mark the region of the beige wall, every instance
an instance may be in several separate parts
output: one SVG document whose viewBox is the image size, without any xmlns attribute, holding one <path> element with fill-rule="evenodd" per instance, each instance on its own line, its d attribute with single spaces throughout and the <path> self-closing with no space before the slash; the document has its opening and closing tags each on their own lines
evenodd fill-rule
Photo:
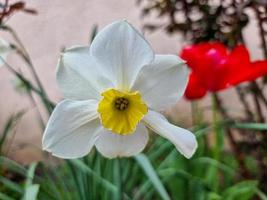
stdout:
<svg viewBox="0 0 267 200">
<path fill-rule="evenodd" d="M 95 23 L 101 27 L 115 20 L 122 19 L 126 19 L 132 23 L 136 27 L 141 28 L 142 22 L 140 18 L 140 8 L 136 7 L 134 0 L 78 0 L 74 1 L 70 0 L 27 0 L 27 6 L 38 9 L 38 16 L 33 16 L 22 13 L 18 14 L 10 19 L 7 23 L 15 29 L 21 38 L 28 50 L 38 73 L 49 95 L 54 101 L 58 101 L 61 97 L 56 84 L 54 71 L 59 54 L 61 48 L 79 44 L 83 45 L 88 43 L 90 30 Z M 32 159 L 39 158 L 40 150 L 41 134 L 36 117 L 35 111 L 25 96 L 19 94 L 13 90 L 11 82 L 13 78 L 4 68 L 0 68 L 0 128 L 7 117 L 21 109 L 27 109 L 28 111 L 19 124 L 16 130 L 15 140 L 10 149 L 9 154 L 12 158 L 16 154 L 19 160 L 25 162 Z M 146 33 L 147 38 L 157 53 L 169 53 L 176 54 L 180 49 L 182 45 L 181 37 L 176 35 L 171 37 L 160 31 L 152 33 Z M 253 36 L 257 30 L 250 28 L 246 32 L 246 36 L 249 40 L 248 46 L 253 49 L 252 54 L 256 59 L 260 55 L 257 50 L 258 40 L 255 40 Z M 21 69 L 24 74 L 28 76 L 28 72 L 16 55 L 9 55 L 8 62 Z M 178 103 L 176 109 L 180 109 L 179 115 L 173 114 L 182 120 L 190 116 L 188 103 L 185 110 L 181 108 L 186 104 L 182 103 Z M 5 33 L 0 35 L 8 39 Z"/>
</svg>

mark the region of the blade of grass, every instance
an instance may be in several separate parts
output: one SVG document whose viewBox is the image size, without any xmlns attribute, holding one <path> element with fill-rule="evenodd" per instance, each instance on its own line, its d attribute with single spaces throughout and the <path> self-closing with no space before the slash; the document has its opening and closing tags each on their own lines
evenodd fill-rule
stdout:
<svg viewBox="0 0 267 200">
<path fill-rule="evenodd" d="M 101 184 L 108 190 L 114 193 L 114 192 L 118 192 L 118 190 L 116 186 L 114 184 L 107 180 L 97 174 L 88 166 L 80 160 L 71 160 L 70 162 L 74 164 L 77 168 L 77 169 L 81 170 L 85 173 L 89 175 L 92 175 L 95 179 L 95 180 Z"/>
<path fill-rule="evenodd" d="M 1 183 L 6 187 L 10 189 L 15 192 L 20 193 L 18 194 L 23 194 L 23 188 L 21 187 L 22 186 L 4 177 L 0 176 L 0 183 Z"/>
<path fill-rule="evenodd" d="M 25 192 L 23 198 L 23 200 L 36 200 L 39 190 L 39 184 L 33 184 L 33 180 L 35 172 L 36 166 L 37 168 L 37 163 L 33 162 L 30 166 L 27 173 L 27 178 L 25 184 Z"/>
<path fill-rule="evenodd" d="M 10 170 L 11 171 L 15 172 L 23 176 L 25 176 L 27 174 L 27 170 L 23 167 L 15 162 L 3 156 L 0 156 L 0 167 L 1 167 L 0 169 L 4 168 L 4 167 Z"/>
<path fill-rule="evenodd" d="M 260 130 L 267 130 L 267 124 L 259 123 L 236 123 L 228 125 L 233 128 L 242 129 Z"/>
<path fill-rule="evenodd" d="M 37 162 L 36 164 L 35 162 L 31 164 L 29 168 L 27 173 L 27 177 L 25 185 L 27 187 L 31 185 L 32 185 L 34 176 L 35 170 L 37 166 Z"/>
<path fill-rule="evenodd" d="M 122 159 L 121 161 L 119 157 L 118 159 L 114 160 L 113 167 L 113 181 L 114 179 L 113 183 L 114 181 L 118 187 L 118 192 L 114 194 L 113 199 L 118 200 L 123 199 L 123 191 L 122 174 L 123 174 L 121 170 L 122 170 Z"/>
<path fill-rule="evenodd" d="M 0 192 L 0 200 L 16 200 L 12 198 L 7 196 L 7 195 Z"/>
<path fill-rule="evenodd" d="M 0 154 L 2 154 L 3 145 L 6 140 L 8 134 L 13 128 L 16 124 L 17 121 L 24 115 L 25 111 L 21 111 L 16 114 L 10 117 L 4 126 L 4 128 L 1 134 L 0 141 Z"/>
<path fill-rule="evenodd" d="M 256 188 L 256 193 L 258 197 L 262 200 L 267 200 L 267 198 L 266 194 L 264 194 L 261 190 L 257 189 Z"/>
<path fill-rule="evenodd" d="M 147 176 L 150 180 L 157 191 L 162 198 L 162 199 L 166 200 L 170 200 L 170 198 L 167 192 L 157 174 L 155 170 L 150 162 L 147 157 L 143 154 L 140 154 L 134 157 L 137 162 L 144 171 Z"/>
<path fill-rule="evenodd" d="M 230 176 L 234 176 L 236 172 L 235 171 L 235 170 L 228 166 L 229 165 L 223 164 L 224 163 L 218 161 L 218 160 L 207 157 L 200 157 L 195 159 L 192 161 L 198 165 L 200 164 L 207 165 L 211 165 L 225 172 L 226 174 L 227 172 Z"/>
<path fill-rule="evenodd" d="M 26 187 L 24 196 L 23 200 L 36 200 L 38 195 L 39 189 L 40 186 L 37 184 L 32 184 L 34 185 L 30 185 Z"/>
</svg>

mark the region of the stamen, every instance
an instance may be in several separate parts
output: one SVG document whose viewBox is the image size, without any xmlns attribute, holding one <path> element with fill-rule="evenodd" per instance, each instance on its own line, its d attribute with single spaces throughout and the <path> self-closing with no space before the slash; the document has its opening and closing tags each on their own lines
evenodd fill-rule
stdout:
<svg viewBox="0 0 267 200">
<path fill-rule="evenodd" d="M 129 104 L 129 100 L 123 97 L 120 97 L 116 99 L 115 102 L 115 108 L 121 111 L 125 110 L 125 108 L 126 110 Z"/>
</svg>

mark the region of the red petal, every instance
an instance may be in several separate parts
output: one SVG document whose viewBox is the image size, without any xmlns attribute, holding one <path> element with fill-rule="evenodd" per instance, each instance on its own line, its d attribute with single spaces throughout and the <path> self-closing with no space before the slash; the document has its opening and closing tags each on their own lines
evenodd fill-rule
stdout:
<svg viewBox="0 0 267 200">
<path fill-rule="evenodd" d="M 244 45 L 240 45 L 236 47 L 235 47 L 228 57 L 225 64 L 227 69 L 228 69 L 228 72 L 225 79 L 228 85 L 236 85 L 242 82 L 247 79 L 247 77 L 250 72 L 251 65 L 250 60 L 249 53 L 245 46 Z"/>
<path fill-rule="evenodd" d="M 210 44 L 209 47 L 208 51 L 209 50 L 213 49 L 215 50 L 222 56 L 226 56 L 227 54 L 227 50 L 226 46 L 222 43 L 218 42 L 212 42 L 214 43 L 208 43 Z"/>
<path fill-rule="evenodd" d="M 188 46 L 186 47 L 182 50 L 182 51 L 180 55 L 181 58 L 186 61 L 188 66 L 193 69 L 196 65 L 197 67 L 197 60 L 199 59 L 198 56 L 198 48 L 195 46 Z"/>
<path fill-rule="evenodd" d="M 238 60 L 244 62 L 250 62 L 250 58 L 249 53 L 247 49 L 244 45 L 238 45 L 238 46 L 234 48 L 230 54 L 229 58 L 232 59 L 237 60 L 238 63 Z"/>
<path fill-rule="evenodd" d="M 196 74 L 203 88 L 205 86 L 205 94 L 207 90 L 213 92 L 218 91 L 224 89 L 229 86 L 228 76 L 229 72 L 228 65 L 225 65 L 228 55 L 226 46 L 221 43 L 217 42 L 211 43 L 202 43 L 184 48 L 181 55 L 182 58 L 187 61 L 188 64 L 192 70 L 194 74 Z M 194 93 L 189 90 L 187 95 L 189 98 L 194 97 Z M 202 95 L 204 90 L 201 92 L 196 92 Z"/>
<path fill-rule="evenodd" d="M 186 60 L 189 66 L 189 67 L 193 68 L 197 65 L 199 60 L 203 59 L 203 56 L 212 49 L 213 49 L 218 52 L 222 55 L 226 55 L 227 54 L 227 50 L 225 46 L 221 43 L 217 42 L 212 42 L 214 43 L 202 43 L 185 47 L 182 51 L 180 55 L 182 59 Z"/>
<path fill-rule="evenodd" d="M 239 72 L 245 70 L 250 67 L 250 62 L 249 53 L 245 46 L 241 45 L 240 45 L 233 49 L 233 50 L 229 56 L 228 61 L 227 60 L 229 67 L 230 67 L 233 74 L 237 74 L 237 76 Z"/>
<path fill-rule="evenodd" d="M 186 89 L 185 94 L 185 98 L 189 100 L 194 100 L 199 99 L 205 96 L 205 95 L 207 91 L 205 87 L 201 84 L 201 81 L 197 75 L 198 74 L 192 73 L 191 72 L 189 82 Z"/>
<path fill-rule="evenodd" d="M 226 78 L 228 73 L 228 69 L 226 65 L 225 64 L 227 57 L 227 55 L 223 52 L 217 49 L 213 48 L 211 48 L 202 59 L 203 59 L 202 64 L 203 65 L 202 70 L 197 73 L 200 74 L 200 75 L 206 86 L 208 90 L 214 92 L 223 89 L 227 87 L 227 83 Z"/>
<path fill-rule="evenodd" d="M 239 75 L 239 80 L 236 80 L 236 82 L 240 82 L 239 83 L 247 81 L 251 81 L 263 76 L 267 74 L 267 61 L 258 61 L 251 63 L 249 68 L 246 68 L 248 69 L 242 71 L 240 77 Z"/>
</svg>

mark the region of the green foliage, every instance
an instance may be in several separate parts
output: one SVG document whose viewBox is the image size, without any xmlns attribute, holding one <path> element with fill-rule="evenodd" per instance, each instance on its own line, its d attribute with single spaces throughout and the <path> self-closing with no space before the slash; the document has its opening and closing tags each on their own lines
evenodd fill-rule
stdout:
<svg viewBox="0 0 267 200">
<path fill-rule="evenodd" d="M 21 111 L 14 115 L 9 118 L 5 124 L 4 123 L 3 129 L 0 133 L 0 155 L 3 155 L 4 153 L 3 151 L 4 145 L 7 139 L 9 132 L 10 134 L 13 130 L 13 129 L 21 117 L 23 116 L 24 112 L 25 111 Z"/>
<path fill-rule="evenodd" d="M 249 129 L 254 130 L 263 131 L 267 130 L 267 124 L 259 123 L 235 123 L 231 125 L 233 128 L 242 129 Z"/>
<path fill-rule="evenodd" d="M 39 190 L 39 184 L 33 184 L 33 179 L 35 170 L 37 165 L 36 163 L 32 163 L 29 168 L 27 173 L 27 177 L 25 182 L 24 191 L 24 195 L 22 199 L 25 200 L 33 200 L 37 199 L 37 197 Z"/>
<path fill-rule="evenodd" d="M 141 154 L 136 156 L 135 157 L 135 158 L 137 162 L 142 168 L 148 177 L 151 181 L 155 188 L 158 192 L 162 199 L 166 200 L 170 199 L 170 198 L 163 185 L 158 177 L 156 172 L 148 159 L 145 155 Z"/>
<path fill-rule="evenodd" d="M 68 200 L 77 199 L 81 200 L 100 199 L 132 199 L 136 200 L 143 199 L 168 199 L 191 200 L 246 200 L 253 199 L 256 195 L 260 199 L 265 200 L 265 194 L 260 191 L 256 180 L 249 180 L 239 181 L 238 177 L 238 165 L 234 157 L 230 152 L 220 149 L 220 160 L 212 158 L 213 151 L 200 142 L 200 149 L 194 157 L 190 160 L 181 156 L 172 145 L 164 139 L 158 137 L 152 139 L 151 143 L 144 153 L 132 158 L 117 159 L 109 160 L 104 158 L 95 151 L 89 155 L 81 159 L 67 160 L 57 165 L 48 164 L 47 162 L 33 163 L 28 169 L 4 157 L 0 158 L 1 173 L 0 180 L 3 187 L 0 187 L 0 199 L 35 199 L 44 200 L 48 199 L 61 200 Z M 203 126 L 195 131 L 201 133 L 198 137 L 199 141 L 204 140 L 208 135 L 208 128 Z M 6 169 L 14 175 L 22 177 L 20 182 L 7 179 L 5 174 Z"/>
<path fill-rule="evenodd" d="M 235 185 L 228 188 L 224 191 L 222 195 L 222 199 L 229 200 L 237 200 L 241 199 L 243 200 L 247 200 L 251 199 L 254 195 L 256 191 L 257 187 L 257 181 L 243 181 L 236 184 Z"/>
</svg>

